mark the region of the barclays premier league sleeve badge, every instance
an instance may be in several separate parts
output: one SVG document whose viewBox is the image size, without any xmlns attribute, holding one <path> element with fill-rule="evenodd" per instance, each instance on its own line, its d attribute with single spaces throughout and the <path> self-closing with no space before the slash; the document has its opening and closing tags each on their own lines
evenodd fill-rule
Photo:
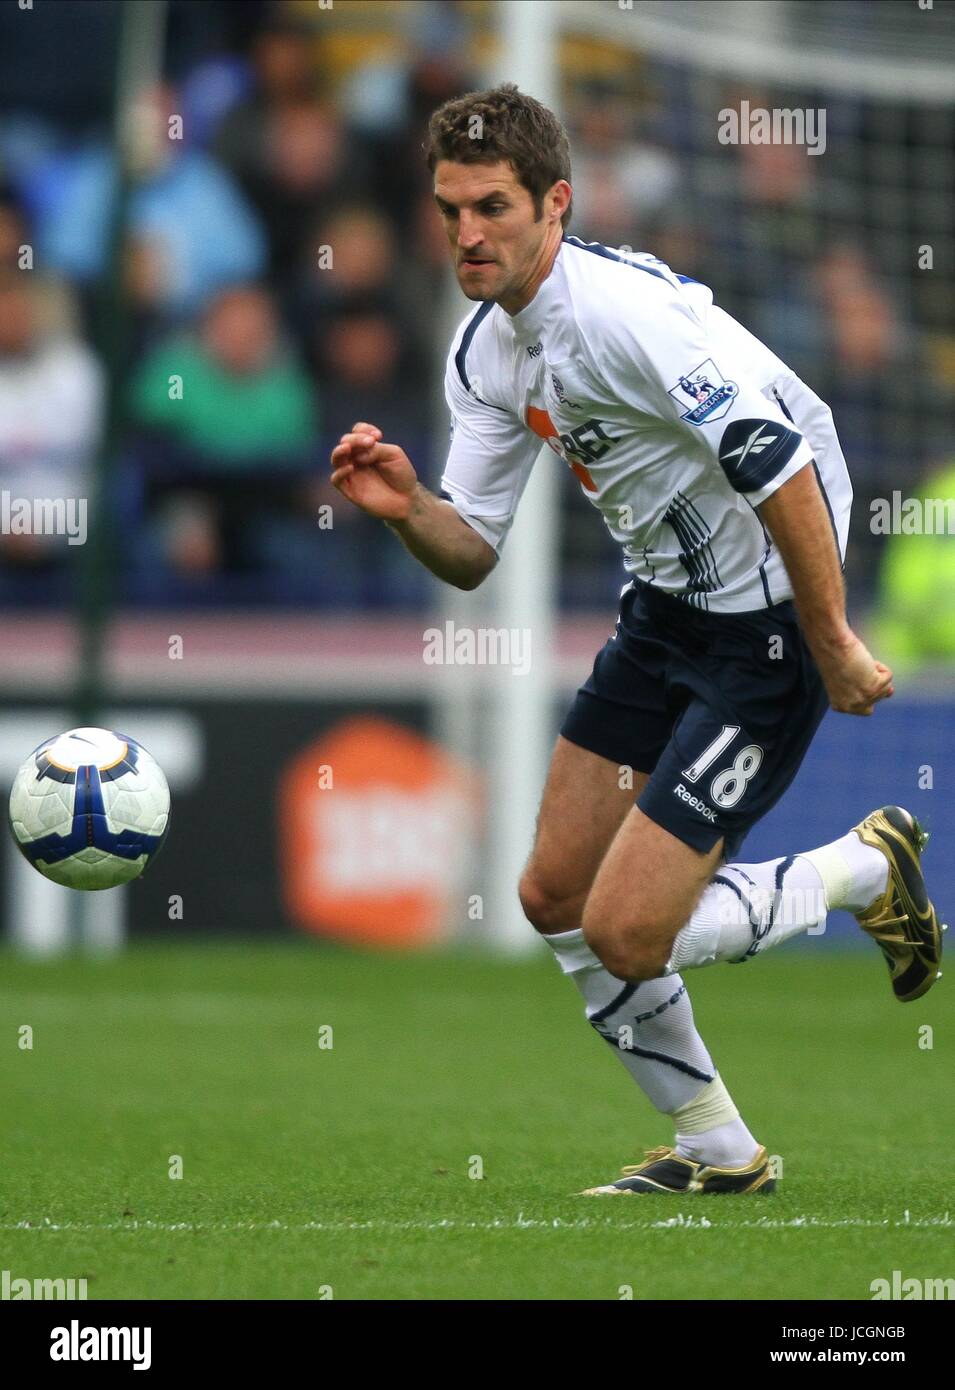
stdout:
<svg viewBox="0 0 955 1390">
<path fill-rule="evenodd" d="M 727 412 L 739 389 L 736 383 L 724 379 L 712 359 L 707 359 L 692 371 L 680 377 L 676 385 L 667 391 L 681 407 L 681 418 L 691 424 L 697 426 L 722 418 Z"/>
</svg>

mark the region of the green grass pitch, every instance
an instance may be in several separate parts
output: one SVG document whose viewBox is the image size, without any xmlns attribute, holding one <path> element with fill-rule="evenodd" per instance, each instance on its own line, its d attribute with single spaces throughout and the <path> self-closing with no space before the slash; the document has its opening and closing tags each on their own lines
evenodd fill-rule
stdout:
<svg viewBox="0 0 955 1390">
<path fill-rule="evenodd" d="M 458 953 L 398 958 L 340 951 L 304 943 L 136 946 L 115 960 L 30 963 L 5 955 L 0 962 L 0 1065 L 5 1137 L 0 1205 L 0 1265 L 17 1278 L 87 1278 L 90 1298 L 316 1298 L 355 1299 L 619 1299 L 631 1288 L 633 1299 L 868 1299 L 876 1277 L 946 1277 L 951 1266 L 950 1062 L 941 1021 L 952 1016 L 944 984 L 914 1005 L 894 1002 L 879 954 L 784 949 L 740 968 L 716 967 L 689 975 L 698 1024 L 751 1129 L 784 1164 L 776 1196 L 594 1199 L 573 1196 L 672 1136 L 605 1045 L 584 1023 L 578 993 L 545 956 L 513 964 Z M 33 1028 L 33 1049 L 18 1046 L 22 1024 Z M 182 1179 L 168 1176 L 173 1155 L 182 1158 Z"/>
</svg>

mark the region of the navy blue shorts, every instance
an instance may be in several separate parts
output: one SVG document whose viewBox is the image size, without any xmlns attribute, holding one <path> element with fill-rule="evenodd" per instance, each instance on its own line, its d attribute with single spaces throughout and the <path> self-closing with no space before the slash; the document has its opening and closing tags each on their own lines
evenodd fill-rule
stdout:
<svg viewBox="0 0 955 1390">
<path fill-rule="evenodd" d="M 806 644 L 791 600 L 763 610 L 737 614 L 712 614 L 636 580 L 623 596 L 616 633 L 597 655 L 591 676 L 581 687 L 560 731 L 567 740 L 605 758 L 651 777 L 636 803 L 647 816 L 695 849 L 706 852 L 722 837 L 726 859 L 734 858 L 749 829 L 777 802 L 793 779 L 829 704 L 818 669 Z"/>
</svg>

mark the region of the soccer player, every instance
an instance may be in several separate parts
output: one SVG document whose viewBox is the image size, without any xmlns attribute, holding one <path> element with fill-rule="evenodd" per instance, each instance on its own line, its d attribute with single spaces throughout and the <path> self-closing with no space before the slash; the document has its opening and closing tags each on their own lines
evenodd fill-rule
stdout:
<svg viewBox="0 0 955 1390">
<path fill-rule="evenodd" d="M 846 908 L 882 949 L 897 999 L 918 999 L 937 979 L 942 936 L 920 869 L 925 836 L 908 811 L 883 806 L 833 843 L 756 864 L 738 861 L 748 829 L 775 804 L 790 783 L 827 708 L 862 717 L 893 692 L 891 671 L 871 655 L 846 621 L 842 570 L 852 493 L 830 410 L 778 357 L 714 303 L 710 290 L 648 255 L 619 252 L 567 235 L 572 199 L 569 145 L 563 128 L 547 107 L 506 84 L 447 102 L 432 115 L 426 154 L 458 281 L 477 306 L 460 325 L 450 348 L 445 382 L 453 434 L 439 497 L 421 485 L 406 454 L 369 422 L 357 422 L 332 452 L 332 481 L 348 500 L 388 523 L 414 557 L 440 578 L 463 589 L 475 588 L 495 566 L 542 440 L 565 461 L 621 546 L 628 575 L 615 635 L 601 649 L 563 724 L 545 786 L 535 844 L 519 888 L 523 909 L 582 993 L 589 1022 L 610 1044 L 654 1106 L 673 1119 L 675 1140 L 594 1193 L 768 1192 L 774 1184 L 767 1154 L 742 1119 L 695 1026 L 681 971 L 719 961 L 744 961 L 822 923 L 829 909 Z"/>
</svg>

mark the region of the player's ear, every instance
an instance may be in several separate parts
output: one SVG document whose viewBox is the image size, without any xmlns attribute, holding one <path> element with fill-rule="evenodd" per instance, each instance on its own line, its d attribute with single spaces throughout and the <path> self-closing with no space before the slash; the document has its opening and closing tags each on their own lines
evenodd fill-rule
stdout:
<svg viewBox="0 0 955 1390">
<path fill-rule="evenodd" d="M 552 186 L 547 195 L 551 212 L 555 214 L 557 220 L 561 220 L 572 204 L 572 189 L 568 180 L 560 179 Z"/>
</svg>

